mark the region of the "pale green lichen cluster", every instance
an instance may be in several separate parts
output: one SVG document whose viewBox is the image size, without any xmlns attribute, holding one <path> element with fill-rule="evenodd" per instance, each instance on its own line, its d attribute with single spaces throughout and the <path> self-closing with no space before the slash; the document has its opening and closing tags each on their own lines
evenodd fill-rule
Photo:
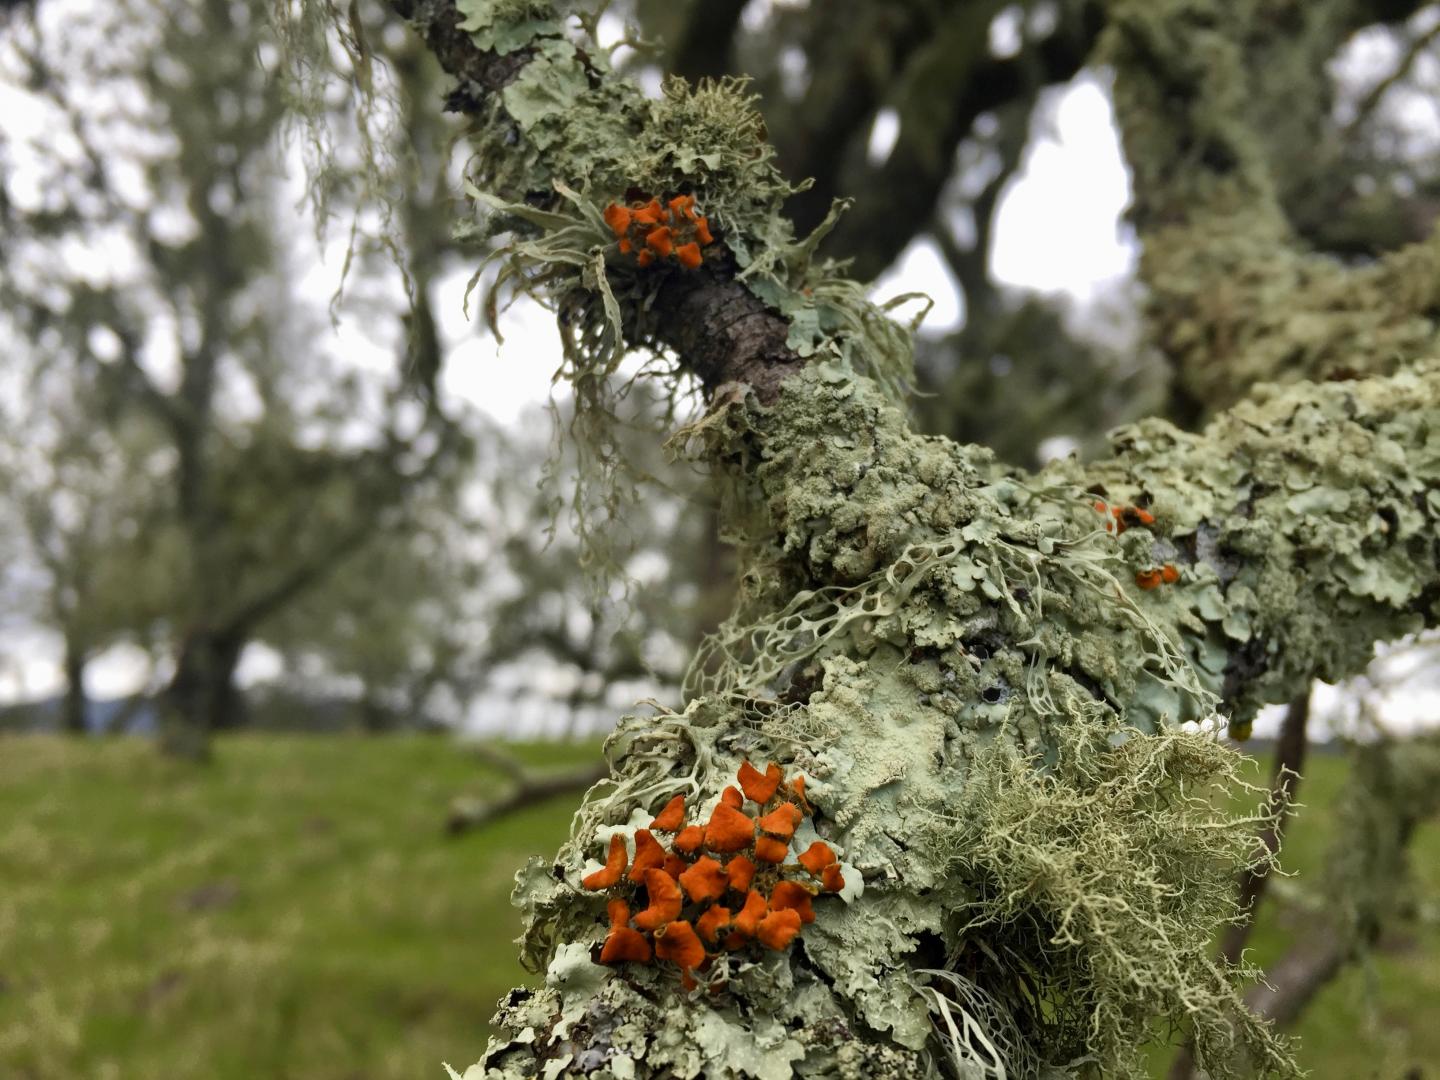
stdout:
<svg viewBox="0 0 1440 1080">
<path fill-rule="evenodd" d="M 1183 634 L 1197 668 L 1222 691 L 1231 717 L 1243 723 L 1264 703 L 1287 700 L 1317 676 L 1333 682 L 1364 670 L 1375 644 L 1434 623 L 1437 599 L 1437 537 L 1440 533 L 1440 363 L 1415 364 L 1391 378 L 1286 387 L 1261 385 L 1246 402 L 1218 418 L 1203 435 L 1187 434 L 1154 419 L 1114 433 L 1115 457 L 1084 471 L 1063 464 L 1053 472 L 1100 486 L 1114 498 L 1146 501 L 1158 518 L 1157 529 L 1125 534 L 1136 559 L 1172 560 L 1182 567 L 1182 582 L 1146 597 L 1156 616 Z"/>
</svg>

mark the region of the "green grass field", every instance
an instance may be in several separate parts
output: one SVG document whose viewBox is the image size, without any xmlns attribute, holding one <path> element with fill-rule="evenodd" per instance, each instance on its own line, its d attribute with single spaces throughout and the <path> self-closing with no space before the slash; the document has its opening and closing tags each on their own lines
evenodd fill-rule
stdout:
<svg viewBox="0 0 1440 1080">
<path fill-rule="evenodd" d="M 550 854 L 565 832 L 570 813 L 564 801 L 533 809 L 455 840 L 441 834 L 446 805 L 456 793 L 484 794 L 497 779 L 442 739 L 242 736 L 221 740 L 213 766 L 197 769 L 160 760 L 148 745 L 130 740 L 77 743 L 46 737 L 0 738 L 0 1080 L 422 1080 L 442 1077 L 442 1059 L 462 1068 L 479 1057 L 494 1001 L 524 975 L 512 957 L 519 919 L 507 902 L 513 871 L 530 853 Z M 1319 1078 L 1440 1077 L 1440 929 L 1433 906 L 1428 920 L 1327 991 L 1302 1026 L 1303 1061 Z M 1287 862 L 1303 872 L 1324 850 L 1326 807 L 1344 778 L 1340 759 L 1315 759 Z M 1431 826 L 1418 838 L 1417 861 L 1431 897 L 1440 896 L 1440 831 Z M 1270 910 L 1254 939 L 1261 960 L 1277 955 L 1297 917 Z M 532 764 L 567 765 L 597 754 L 593 746 L 518 748 Z"/>
</svg>

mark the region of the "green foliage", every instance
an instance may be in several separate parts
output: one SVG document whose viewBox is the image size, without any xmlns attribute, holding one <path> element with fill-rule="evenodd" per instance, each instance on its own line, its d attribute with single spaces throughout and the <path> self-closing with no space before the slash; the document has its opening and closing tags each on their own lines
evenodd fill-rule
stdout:
<svg viewBox="0 0 1440 1080">
<path fill-rule="evenodd" d="M 531 808 L 456 841 L 441 830 L 448 804 L 457 791 L 483 790 L 499 779 L 444 739 L 245 736 L 218 740 L 212 767 L 201 770 L 158 759 L 144 741 L 123 739 L 77 743 L 46 737 L 0 738 L 0 988 L 0 1075 L 46 1080 L 105 1075 L 118 1080 L 233 1080 L 302 1075 L 318 1080 L 411 1080 L 440 1073 L 439 1058 L 467 1058 L 502 992 L 523 978 L 512 943 L 520 922 L 508 901 L 511 873 L 528 856 L 554 847 L 571 812 L 564 799 Z M 596 756 L 594 744 L 514 747 L 535 770 L 570 768 Z"/>
</svg>

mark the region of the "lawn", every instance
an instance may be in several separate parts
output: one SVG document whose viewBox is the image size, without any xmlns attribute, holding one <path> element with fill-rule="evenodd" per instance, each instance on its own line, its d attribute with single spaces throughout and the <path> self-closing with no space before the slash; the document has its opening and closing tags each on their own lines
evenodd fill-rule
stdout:
<svg viewBox="0 0 1440 1080">
<path fill-rule="evenodd" d="M 455 840 L 442 833 L 446 805 L 456 793 L 484 794 L 497 779 L 442 739 L 244 736 L 221 740 L 213 766 L 198 769 L 163 761 L 144 743 L 126 740 L 78 743 L 39 736 L 0 738 L 0 1075 L 3 1080 L 421 1080 L 442 1077 L 441 1060 L 463 1067 L 478 1058 L 494 1002 L 524 975 L 512 957 L 518 918 L 507 902 L 513 871 L 530 854 L 552 852 L 569 823 L 567 800 L 537 807 Z M 1303 1062 L 1320 1078 L 1440 1076 L 1440 927 L 1433 902 L 1427 919 L 1390 944 L 1367 971 L 1354 971 L 1325 993 L 1302 1026 Z M 1316 758 L 1305 788 L 1306 812 L 1294 832 L 1289 861 L 1302 872 L 1324 850 L 1326 808 L 1344 778 L 1340 758 Z M 1254 941 L 1262 960 L 1276 955 L 1298 916 L 1275 909 L 1264 918 Z M 1431 897 L 1440 896 L 1440 828 L 1420 833 L 1417 861 Z M 594 746 L 518 748 L 532 763 L 565 765 L 596 756 Z"/>
</svg>

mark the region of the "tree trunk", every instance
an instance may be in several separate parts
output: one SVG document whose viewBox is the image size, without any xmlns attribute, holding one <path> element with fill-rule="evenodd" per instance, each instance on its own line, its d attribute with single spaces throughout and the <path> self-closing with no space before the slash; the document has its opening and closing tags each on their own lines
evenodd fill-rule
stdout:
<svg viewBox="0 0 1440 1080">
<path fill-rule="evenodd" d="M 159 703 L 161 748 L 168 754 L 188 760 L 208 760 L 212 732 L 236 729 L 244 722 L 244 698 L 234 684 L 234 672 L 246 642 L 243 637 L 216 634 L 202 629 L 192 631 L 184 640 L 173 679 L 160 696 Z"/>
<path fill-rule="evenodd" d="M 66 637 L 64 663 L 65 688 L 62 701 L 61 728 L 67 735 L 82 736 L 87 733 L 87 699 L 84 683 L 84 677 L 89 651 L 71 637 Z"/>
</svg>

